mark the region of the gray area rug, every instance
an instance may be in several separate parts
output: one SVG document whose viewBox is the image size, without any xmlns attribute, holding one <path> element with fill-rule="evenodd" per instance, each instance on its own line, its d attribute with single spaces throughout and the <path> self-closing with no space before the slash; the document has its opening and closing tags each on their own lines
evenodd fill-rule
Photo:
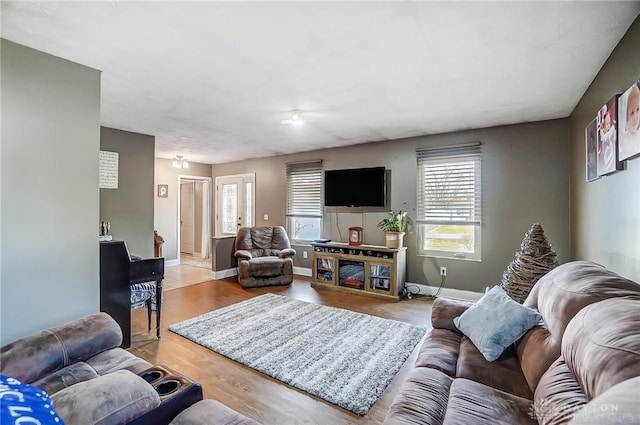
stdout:
<svg viewBox="0 0 640 425">
<path fill-rule="evenodd" d="M 214 351 L 281 381 L 360 415 L 366 414 L 395 375 L 425 333 L 425 329 L 405 323 L 291 299 L 287 297 L 273 294 L 266 294 L 169 326 L 170 330 Z"/>
</svg>

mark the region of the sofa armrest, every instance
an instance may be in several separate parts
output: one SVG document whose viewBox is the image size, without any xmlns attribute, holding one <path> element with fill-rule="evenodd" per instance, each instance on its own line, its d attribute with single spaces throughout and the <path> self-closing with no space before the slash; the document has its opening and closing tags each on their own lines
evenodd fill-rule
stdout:
<svg viewBox="0 0 640 425">
<path fill-rule="evenodd" d="M 447 329 L 456 332 L 460 332 L 453 322 L 453 319 L 459 316 L 470 307 L 474 303 L 443 298 L 436 298 L 432 306 L 432 312 L 431 316 L 432 326 L 437 329 Z"/>
<path fill-rule="evenodd" d="M 32 383 L 57 370 L 80 361 L 84 361 L 102 352 L 119 346 L 122 342 L 122 330 L 115 320 L 105 313 L 96 313 L 37 333 L 12 342 L 0 348 L 0 356 L 2 360 L 0 367 L 0 372 L 17 379 L 24 383 Z"/>
<path fill-rule="evenodd" d="M 159 406 L 161 401 L 157 392 L 149 383 L 139 376 L 127 370 L 121 370 L 86 381 L 68 387 L 56 393 L 51 397 L 58 413 L 65 423 L 70 424 L 96 425 L 101 424 L 125 424 Z"/>
<path fill-rule="evenodd" d="M 239 259 L 243 259 L 250 260 L 254 257 L 252 255 L 249 251 L 245 250 L 237 250 L 234 254 L 235 257 Z"/>
<path fill-rule="evenodd" d="M 287 258 L 292 257 L 296 255 L 296 251 L 294 249 L 290 248 L 285 248 L 287 249 L 283 249 L 278 253 L 278 257 L 281 258 Z"/>
</svg>

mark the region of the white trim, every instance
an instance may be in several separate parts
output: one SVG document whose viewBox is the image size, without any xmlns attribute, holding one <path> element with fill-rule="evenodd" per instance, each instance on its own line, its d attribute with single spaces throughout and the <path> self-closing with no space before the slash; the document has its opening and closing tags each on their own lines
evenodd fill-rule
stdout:
<svg viewBox="0 0 640 425">
<path fill-rule="evenodd" d="M 238 275 L 238 271 L 237 266 L 236 268 L 226 269 L 218 271 L 213 271 L 212 275 L 214 280 L 220 280 L 229 277 L 236 276 Z"/>
<path fill-rule="evenodd" d="M 173 259 L 171 260 L 165 260 L 165 266 L 173 266 L 181 264 L 180 259 Z"/>
<path fill-rule="evenodd" d="M 208 218 L 209 222 L 210 226 L 212 221 L 211 214 L 211 207 L 212 203 L 211 194 L 212 177 L 178 174 L 177 179 L 177 198 L 176 237 L 176 250 L 179 257 L 181 251 L 180 249 L 181 231 L 180 233 L 181 203 L 181 184 L 183 179 L 189 181 L 199 181 L 209 185 L 210 189 L 210 197 L 209 201 L 210 207 L 210 213 Z M 165 265 L 176 265 L 180 264 L 180 259 L 170 261 L 178 261 L 174 264 L 169 264 L 165 262 Z M 203 221 L 207 218 L 203 217 Z"/>
<path fill-rule="evenodd" d="M 293 269 L 294 274 L 311 277 L 312 276 L 312 272 L 310 268 L 298 267 L 294 266 Z"/>
<path fill-rule="evenodd" d="M 446 288 L 442 288 L 437 296 L 441 297 L 467 301 L 476 301 L 481 298 L 484 294 L 479 292 Z M 415 291 L 416 286 L 418 289 L 418 294 L 425 295 L 435 295 L 438 291 L 438 287 L 416 283 L 406 282 L 404 287 L 409 287 L 408 290 Z"/>
</svg>

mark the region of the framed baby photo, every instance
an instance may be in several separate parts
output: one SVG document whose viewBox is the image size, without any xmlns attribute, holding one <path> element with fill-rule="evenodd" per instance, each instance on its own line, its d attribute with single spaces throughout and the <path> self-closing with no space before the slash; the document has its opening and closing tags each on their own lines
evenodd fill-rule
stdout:
<svg viewBox="0 0 640 425">
<path fill-rule="evenodd" d="M 586 156 L 586 181 L 589 182 L 598 179 L 597 162 L 597 120 L 595 117 L 590 124 L 586 127 L 585 132 Z"/>
<path fill-rule="evenodd" d="M 611 98 L 607 103 L 600 108 L 597 115 L 597 170 L 598 176 L 606 175 L 621 169 L 618 159 L 618 136 L 617 105 L 618 95 Z"/>
<path fill-rule="evenodd" d="M 618 147 L 619 161 L 621 161 L 635 157 L 640 154 L 640 79 L 632 84 L 618 99 L 618 114 L 619 118 L 618 141 Z"/>
</svg>

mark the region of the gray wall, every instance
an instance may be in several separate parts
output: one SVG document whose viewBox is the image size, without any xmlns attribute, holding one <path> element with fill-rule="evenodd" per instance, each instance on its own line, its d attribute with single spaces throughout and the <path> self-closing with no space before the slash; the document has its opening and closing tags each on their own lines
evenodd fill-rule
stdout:
<svg viewBox="0 0 640 425">
<path fill-rule="evenodd" d="M 171 166 L 172 161 L 168 159 L 155 158 L 155 183 L 154 208 L 154 218 L 155 228 L 165 241 L 163 248 L 163 257 L 167 260 L 178 260 L 178 248 L 177 244 L 178 240 L 178 202 L 179 188 L 178 183 L 179 175 L 186 176 L 211 177 L 211 165 L 189 162 L 189 169 L 177 169 Z M 164 198 L 157 197 L 157 184 L 168 184 L 168 197 Z M 211 189 L 211 196 L 214 197 L 213 183 Z"/>
<path fill-rule="evenodd" d="M 99 311 L 99 253 L 97 237 L 99 210 L 98 175 L 100 92 L 100 72 L 2 39 L 1 44 L 1 72 L 2 114 L 0 179 L 2 197 L 0 227 L 1 231 L 0 312 L 0 344 L 5 344 L 22 336 Z"/>
<path fill-rule="evenodd" d="M 597 262 L 633 280 L 640 283 L 640 157 L 625 161 L 626 169 L 587 183 L 585 179 L 585 128 L 595 117 L 599 108 L 615 94 L 624 92 L 632 83 L 640 78 L 640 18 L 637 18 L 603 67 L 570 116 L 571 174 L 571 210 L 572 248 L 573 256 L 577 259 L 585 259 Z"/>
<path fill-rule="evenodd" d="M 111 128 L 102 127 L 100 131 L 100 150 L 119 152 L 118 189 L 100 189 L 100 221 L 108 221 L 111 225 L 111 233 L 116 240 L 125 240 L 131 254 L 147 258 L 153 256 L 154 238 L 154 171 L 155 137 Z"/>
<path fill-rule="evenodd" d="M 415 218 L 416 200 L 416 148 L 466 143 L 476 141 L 482 142 L 483 162 L 483 195 L 482 262 L 438 259 L 416 256 L 416 229 L 411 225 L 405 237 L 405 244 L 408 248 L 408 281 L 436 285 L 440 283 L 439 266 L 449 267 L 446 287 L 481 292 L 487 286 L 497 283 L 532 223 L 540 221 L 561 262 L 571 259 L 569 232 L 569 207 L 568 120 L 553 120 L 382 142 L 246 161 L 212 166 L 212 177 L 252 172 L 256 172 L 256 225 L 285 225 L 285 162 L 312 159 L 323 159 L 325 169 L 384 166 L 391 172 L 391 203 L 389 208 L 409 211 L 409 218 Z M 355 209 L 351 212 L 336 212 L 334 208 L 325 208 L 323 236 L 336 241 L 346 241 L 346 228 L 355 225 L 364 227 L 364 243 L 384 245 L 384 235 L 375 226 L 386 213 Z M 309 260 L 302 260 L 302 252 L 311 248 L 297 246 L 296 266 L 310 267 Z M 270 219 L 267 223 L 262 218 L 266 212 Z"/>
</svg>

